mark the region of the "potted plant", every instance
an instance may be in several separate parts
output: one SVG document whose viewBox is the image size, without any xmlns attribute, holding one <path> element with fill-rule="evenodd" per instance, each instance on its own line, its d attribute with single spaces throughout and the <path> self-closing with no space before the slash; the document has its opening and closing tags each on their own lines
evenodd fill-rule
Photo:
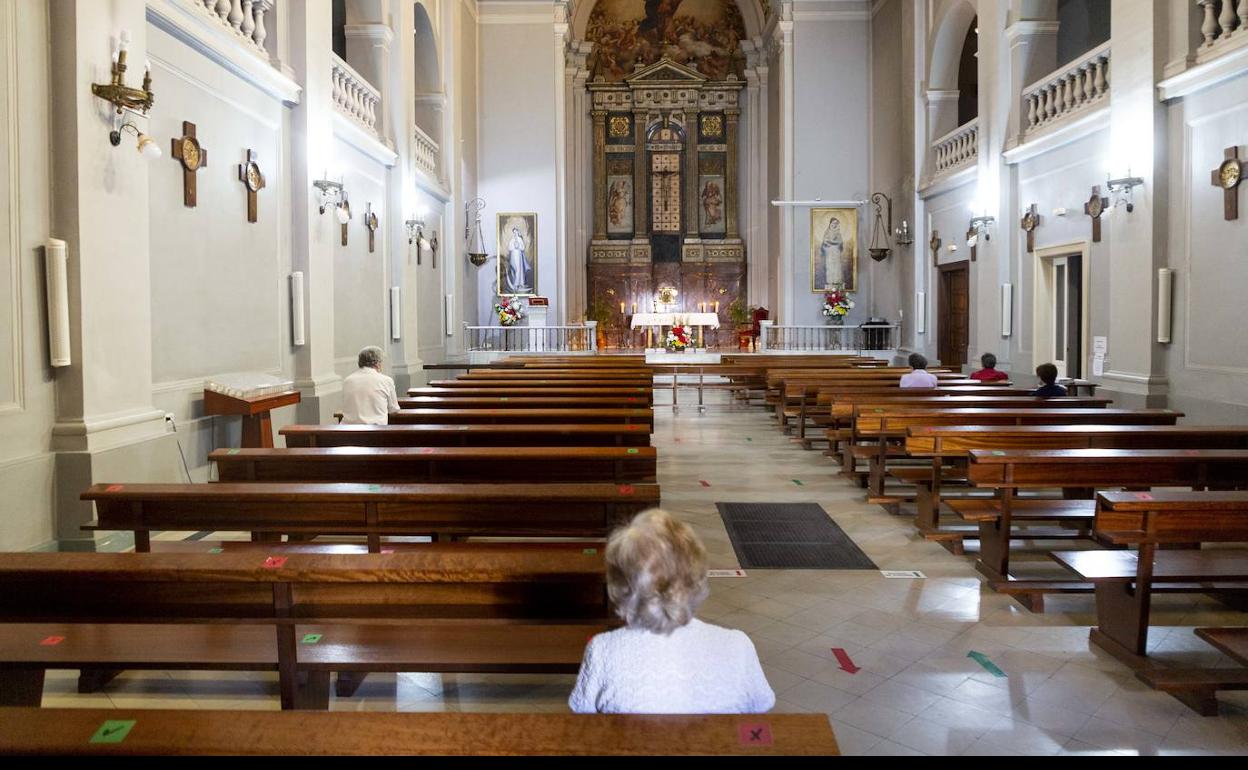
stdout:
<svg viewBox="0 0 1248 770">
<path fill-rule="evenodd" d="M 597 322 L 596 333 L 597 350 L 605 350 L 607 337 L 606 328 L 612 321 L 614 317 L 611 306 L 603 297 L 596 297 L 591 300 L 586 313 L 586 320 Z"/>
</svg>

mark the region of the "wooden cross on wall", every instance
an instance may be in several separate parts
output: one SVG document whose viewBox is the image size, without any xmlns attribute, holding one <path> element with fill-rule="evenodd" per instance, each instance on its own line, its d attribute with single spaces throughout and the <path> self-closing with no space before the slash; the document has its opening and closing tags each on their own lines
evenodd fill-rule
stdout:
<svg viewBox="0 0 1248 770">
<path fill-rule="evenodd" d="M 1225 160 L 1216 168 L 1212 171 L 1211 184 L 1224 190 L 1224 220 L 1229 221 L 1238 219 L 1238 193 L 1237 189 L 1243 177 L 1244 163 L 1238 159 L 1238 146 L 1228 147 L 1224 152 Z"/>
<path fill-rule="evenodd" d="M 196 172 L 207 164 L 207 150 L 201 147 L 196 137 L 196 125 L 188 121 L 183 121 L 183 137 L 172 138 L 172 149 L 171 156 L 183 166 L 183 181 L 184 203 L 185 207 L 195 207 L 197 203 L 197 193 Z"/>
<path fill-rule="evenodd" d="M 939 266 L 939 251 L 942 244 L 938 231 L 933 230 L 931 238 L 929 242 L 929 247 L 932 253 L 934 266 Z"/>
<path fill-rule="evenodd" d="M 347 221 L 342 222 L 341 227 L 341 245 L 345 247 L 348 245 L 348 226 L 351 215 L 349 203 L 344 194 L 341 205 L 341 207 L 346 213 L 346 217 Z"/>
<path fill-rule="evenodd" d="M 248 203 L 247 214 L 247 221 L 251 223 L 257 222 L 258 216 L 258 191 L 266 186 L 265 179 L 259 168 L 255 151 L 248 149 L 245 162 L 239 165 L 239 179 L 246 186 Z"/>
<path fill-rule="evenodd" d="M 364 221 L 365 225 L 369 232 L 369 240 L 368 247 L 369 253 L 373 253 L 375 249 L 375 232 L 379 225 L 379 221 L 377 215 L 371 210 L 371 202 L 366 207 L 367 212 Z"/>
<path fill-rule="evenodd" d="M 1101 196 L 1100 190 L 1100 186 L 1093 186 L 1091 192 L 1091 197 L 1084 205 L 1084 210 L 1086 214 L 1092 218 L 1092 242 L 1101 242 L 1101 217 L 1108 205 L 1108 198 Z"/>
<path fill-rule="evenodd" d="M 437 270 L 437 254 L 439 246 L 437 233 L 435 231 L 430 238 L 430 246 L 432 258 L 432 269 Z"/>
<path fill-rule="evenodd" d="M 1034 251 L 1034 232 L 1040 223 L 1041 218 L 1038 214 L 1036 204 L 1031 204 L 1021 220 L 1020 225 L 1027 235 L 1027 251 L 1030 253 Z"/>
</svg>

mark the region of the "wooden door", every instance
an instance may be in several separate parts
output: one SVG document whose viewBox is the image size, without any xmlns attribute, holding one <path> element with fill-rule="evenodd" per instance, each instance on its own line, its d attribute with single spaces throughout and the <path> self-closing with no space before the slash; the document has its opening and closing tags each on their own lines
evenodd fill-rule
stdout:
<svg viewBox="0 0 1248 770">
<path fill-rule="evenodd" d="M 940 266 L 940 282 L 938 324 L 938 354 L 941 365 L 955 367 L 966 364 L 969 339 L 969 271 L 967 261 Z"/>
</svg>

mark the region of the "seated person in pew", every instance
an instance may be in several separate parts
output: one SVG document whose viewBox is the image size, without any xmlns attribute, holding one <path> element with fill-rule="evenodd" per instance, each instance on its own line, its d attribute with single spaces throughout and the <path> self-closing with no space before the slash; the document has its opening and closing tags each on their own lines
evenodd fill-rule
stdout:
<svg viewBox="0 0 1248 770">
<path fill-rule="evenodd" d="M 1037 397 L 1063 397 L 1067 395 L 1066 389 L 1062 386 L 1056 384 L 1058 371 L 1055 365 L 1051 363 L 1043 363 L 1036 368 L 1036 374 L 1043 384 L 1031 394 Z"/>
<path fill-rule="evenodd" d="M 936 376 L 925 370 L 929 362 L 924 356 L 918 353 L 911 353 L 908 359 L 908 364 L 913 370 L 900 378 L 899 387 L 904 388 L 935 388 L 939 385 Z"/>
<path fill-rule="evenodd" d="M 996 369 L 997 360 L 994 354 L 990 353 L 984 353 L 981 357 L 981 369 L 969 375 L 971 379 L 983 382 L 994 382 L 1008 379 L 1008 375 L 1004 372 L 1000 371 Z"/>
<path fill-rule="evenodd" d="M 706 551 L 691 528 L 658 508 L 639 513 L 630 524 L 614 531 L 605 550 L 608 594 L 627 626 L 594 636 L 587 646 L 569 705 L 576 713 L 763 713 L 775 706 L 775 696 L 766 679 L 753 644 L 745 633 L 705 623 L 693 617 L 697 608 L 709 594 Z"/>
<path fill-rule="evenodd" d="M 394 379 L 380 371 L 384 353 L 380 347 L 367 346 L 358 353 L 358 369 L 344 378 L 342 388 L 343 407 L 341 423 L 346 424 L 363 424 L 384 425 L 388 423 L 388 414 L 399 409 Z"/>
</svg>

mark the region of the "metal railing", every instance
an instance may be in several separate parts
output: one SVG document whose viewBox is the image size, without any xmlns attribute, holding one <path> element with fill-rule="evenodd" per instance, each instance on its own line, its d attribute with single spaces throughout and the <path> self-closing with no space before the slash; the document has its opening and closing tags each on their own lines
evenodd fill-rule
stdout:
<svg viewBox="0 0 1248 770">
<path fill-rule="evenodd" d="M 265 20 L 267 13 L 273 8 L 274 0 L 189 0 L 190 4 L 201 10 L 207 16 L 239 37 L 250 50 L 267 58 L 265 42 L 268 36 Z"/>
<path fill-rule="evenodd" d="M 942 174 L 956 170 L 975 161 L 978 153 L 978 118 L 975 118 L 934 141 L 933 146 L 937 174 Z"/>
<path fill-rule="evenodd" d="M 1022 102 L 1026 117 L 1025 135 L 1050 126 L 1099 103 L 1107 103 L 1110 91 L 1110 63 L 1111 53 L 1110 42 L 1107 42 L 1022 89 Z"/>
<path fill-rule="evenodd" d="M 759 352 L 783 351 L 788 352 L 825 352 L 840 351 L 860 353 L 875 351 L 891 351 L 896 349 L 900 331 L 900 323 L 867 326 L 803 325 L 778 325 L 763 320 L 760 324 Z"/>
<path fill-rule="evenodd" d="M 466 350 L 470 352 L 484 352 L 567 353 L 571 352 L 594 353 L 597 349 L 596 331 L 597 323 L 589 320 L 582 326 L 511 327 L 493 326 L 474 326 L 464 325 Z"/>
<path fill-rule="evenodd" d="M 377 111 L 381 97 L 380 92 L 336 54 L 332 54 L 332 98 L 336 109 L 372 134 L 376 135 Z"/>
</svg>

